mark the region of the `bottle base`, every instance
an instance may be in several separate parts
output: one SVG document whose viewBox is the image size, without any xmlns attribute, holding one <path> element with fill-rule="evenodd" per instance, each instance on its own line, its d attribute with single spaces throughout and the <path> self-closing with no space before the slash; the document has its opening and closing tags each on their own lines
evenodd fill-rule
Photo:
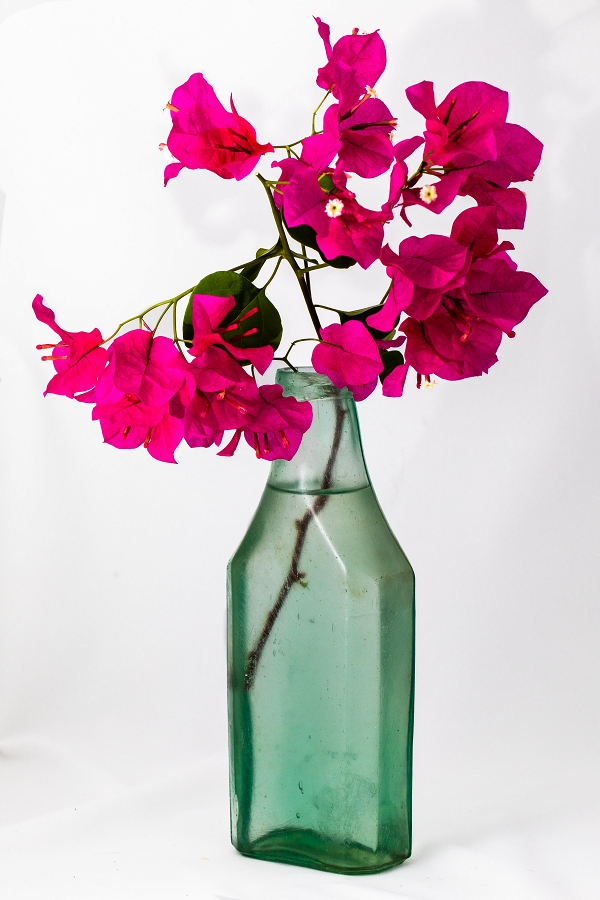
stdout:
<svg viewBox="0 0 600 900">
<path fill-rule="evenodd" d="M 238 852 L 248 857 L 312 868 L 333 873 L 351 875 L 368 875 L 394 868 L 406 860 L 410 855 L 410 848 L 404 853 L 392 852 L 384 848 L 374 850 L 359 844 L 351 843 L 338 843 L 328 840 L 315 831 L 303 829 L 278 829 L 264 835 L 257 840 L 245 846 L 237 846 Z"/>
</svg>

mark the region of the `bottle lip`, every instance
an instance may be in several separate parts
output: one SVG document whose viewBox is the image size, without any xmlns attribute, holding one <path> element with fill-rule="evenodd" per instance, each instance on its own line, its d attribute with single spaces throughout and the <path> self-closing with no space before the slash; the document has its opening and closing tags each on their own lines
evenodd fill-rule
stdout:
<svg viewBox="0 0 600 900">
<path fill-rule="evenodd" d="M 300 366 L 295 370 L 289 367 L 283 367 L 276 370 L 276 383 L 282 386 L 285 395 L 291 395 L 300 400 L 340 399 L 353 399 L 347 388 L 337 388 L 331 381 L 328 376 L 318 373 L 311 366 Z"/>
</svg>

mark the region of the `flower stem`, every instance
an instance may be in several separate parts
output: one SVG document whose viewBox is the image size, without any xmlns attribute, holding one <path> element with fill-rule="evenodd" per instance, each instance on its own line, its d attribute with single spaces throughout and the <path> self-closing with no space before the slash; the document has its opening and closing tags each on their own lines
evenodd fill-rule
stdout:
<svg viewBox="0 0 600 900">
<path fill-rule="evenodd" d="M 324 305 L 320 304 L 315 304 L 317 308 L 327 309 L 328 310 L 338 314 L 343 313 L 344 311 Z"/>
<path fill-rule="evenodd" d="M 137 320 L 142 320 L 144 316 L 151 311 L 162 306 L 167 306 L 167 310 L 171 304 L 175 303 L 192 292 L 195 286 L 185 291 L 173 298 L 159 302 L 144 310 L 139 314 L 129 318 L 120 323 L 115 331 L 101 343 L 106 344 L 116 336 L 123 326 L 131 322 Z"/>
<path fill-rule="evenodd" d="M 315 127 L 315 122 L 317 114 L 329 95 L 332 93 L 330 88 L 324 96 L 314 111 L 312 116 L 311 133 L 313 136 L 316 132 Z"/>
<path fill-rule="evenodd" d="M 291 362 L 287 357 L 287 354 L 286 356 L 278 357 L 274 357 L 273 359 L 278 361 L 282 361 L 286 363 L 294 372 L 298 372 L 298 370 Z"/>
<path fill-rule="evenodd" d="M 152 331 L 153 336 L 159 327 L 160 323 L 166 314 L 169 310 L 171 305 L 175 305 L 173 303 L 165 305 L 164 309 L 161 313 Z"/>
<path fill-rule="evenodd" d="M 313 271 L 327 267 L 331 267 L 329 263 L 324 263 L 320 264 L 314 265 L 310 267 L 304 266 L 304 274 L 308 275 L 307 274 Z"/>
<path fill-rule="evenodd" d="M 292 557 L 287 575 L 278 593 L 276 601 L 268 614 L 260 635 L 254 647 L 248 655 L 243 681 L 243 689 L 246 693 L 252 688 L 261 657 L 270 634 L 286 599 L 293 585 L 303 580 L 306 575 L 298 569 L 310 522 L 318 517 L 332 495 L 324 493 L 319 495 L 312 506 L 307 509 L 301 519 L 296 520 L 296 539 L 292 553 Z M 334 465 L 340 448 L 344 420 L 346 413 L 339 399 L 336 399 L 336 420 L 334 436 L 330 452 L 321 483 L 321 490 L 326 491 L 331 488 Z"/>
<path fill-rule="evenodd" d="M 295 146 L 301 143 L 303 143 L 301 142 L 307 138 L 303 138 L 285 145 L 272 145 L 274 149 L 286 149 L 284 150 L 290 149 Z"/>
<path fill-rule="evenodd" d="M 312 341 L 316 342 L 318 340 L 315 338 L 304 338 L 300 339 L 297 339 L 292 342 L 289 347 L 286 353 L 285 357 L 287 358 L 289 355 L 292 349 L 297 343 L 301 342 L 305 342 Z"/>
<path fill-rule="evenodd" d="M 304 278 L 303 271 L 298 265 L 293 253 L 290 248 L 280 212 L 275 204 L 271 190 L 266 181 L 259 173 L 256 177 L 261 181 L 268 197 L 272 212 L 282 244 L 282 255 L 288 262 L 296 276 L 314 327 L 318 337 L 320 334 L 321 324 L 312 299 L 310 288 L 306 283 Z"/>
<path fill-rule="evenodd" d="M 276 275 L 283 258 L 282 255 L 278 257 L 277 262 L 271 275 L 261 289 L 261 290 L 265 291 L 268 285 L 272 282 Z"/>
<path fill-rule="evenodd" d="M 256 263 L 261 257 L 256 257 L 251 260 L 232 268 L 226 271 L 235 272 L 248 266 Z"/>
</svg>

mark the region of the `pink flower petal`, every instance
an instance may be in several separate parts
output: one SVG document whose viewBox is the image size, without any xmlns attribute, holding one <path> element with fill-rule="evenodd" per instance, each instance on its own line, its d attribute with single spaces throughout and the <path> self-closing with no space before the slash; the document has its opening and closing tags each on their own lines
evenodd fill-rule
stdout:
<svg viewBox="0 0 600 900">
<path fill-rule="evenodd" d="M 493 182 L 501 187 L 507 188 L 511 182 L 518 182 L 532 179 L 541 159 L 543 144 L 528 131 L 520 126 L 515 124 L 506 123 L 496 132 L 497 155 L 495 160 L 487 162 L 477 168 L 477 173 L 489 181 Z"/>
<path fill-rule="evenodd" d="M 385 46 L 378 32 L 364 35 L 347 35 L 339 39 L 333 47 L 329 56 L 327 65 L 318 70 L 317 85 L 326 90 L 332 89 L 334 96 L 339 100 L 339 94 L 335 86 L 335 67 L 337 62 L 342 62 L 356 71 L 366 86 L 373 87 L 385 69 L 386 63 L 386 55 Z"/>
<path fill-rule="evenodd" d="M 186 83 L 175 90 L 171 103 L 172 128 L 167 141 L 168 148 L 179 162 L 168 166 L 165 172 L 165 183 L 180 172 L 182 166 L 192 169 L 205 168 L 226 179 L 234 178 L 240 180 L 252 172 L 261 156 L 274 150 L 271 144 L 262 145 L 257 142 L 254 127 L 238 114 L 231 100 L 231 113 L 223 107 L 212 88 L 200 73 L 196 73 L 190 77 Z"/>
<path fill-rule="evenodd" d="M 334 324 L 320 330 L 322 341 L 313 349 L 312 362 L 315 371 L 327 375 L 337 388 L 349 387 L 358 388 L 369 385 L 384 368 L 376 343 L 365 326 L 359 320 L 350 320 L 342 325 Z"/>
<path fill-rule="evenodd" d="M 401 313 L 409 306 L 413 296 L 413 282 L 398 268 L 390 267 L 389 272 L 392 282 L 390 293 L 381 309 L 367 318 L 367 324 L 380 331 L 391 331 L 395 326 Z"/>
<path fill-rule="evenodd" d="M 56 323 L 53 311 L 44 305 L 42 296 L 38 294 L 34 299 L 32 306 L 37 319 L 49 326 L 61 339 L 58 345 L 54 345 L 50 354 L 56 373 L 50 380 L 44 393 L 53 393 L 66 396 L 72 399 L 76 394 L 93 389 L 106 365 L 108 358 L 107 350 L 101 346 L 103 339 L 99 330 L 95 329 L 91 332 L 69 332 L 63 329 Z"/>
<path fill-rule="evenodd" d="M 383 395 L 387 397 L 402 397 L 405 383 L 409 367 L 409 363 L 405 363 L 395 367 L 383 381 L 382 390 Z"/>
<path fill-rule="evenodd" d="M 469 195 L 474 198 L 479 206 L 492 206 L 496 212 L 496 224 L 499 229 L 522 229 L 524 225 L 527 207 L 525 194 L 517 188 L 498 188 L 479 177 L 471 177 L 460 190 L 461 194 Z"/>
<path fill-rule="evenodd" d="M 467 250 L 449 237 L 434 234 L 421 238 L 414 236 L 407 238 L 400 244 L 398 253 L 395 259 L 389 253 L 382 257 L 383 262 L 401 269 L 408 278 L 415 284 L 428 289 L 444 287 L 464 266 Z"/>
<path fill-rule="evenodd" d="M 465 210 L 458 215 L 453 224 L 451 232 L 451 238 L 470 250 L 474 258 L 486 255 L 492 251 L 498 242 L 498 231 L 496 225 L 496 210 L 488 205 Z"/>
<path fill-rule="evenodd" d="M 526 272 L 518 272 L 511 269 L 503 259 L 493 258 L 480 259 L 475 262 L 466 280 L 464 287 L 470 308 L 486 321 L 497 326 L 506 332 L 510 332 L 519 323 L 523 320 L 533 305 L 546 294 L 547 290 L 534 275 Z"/>
</svg>

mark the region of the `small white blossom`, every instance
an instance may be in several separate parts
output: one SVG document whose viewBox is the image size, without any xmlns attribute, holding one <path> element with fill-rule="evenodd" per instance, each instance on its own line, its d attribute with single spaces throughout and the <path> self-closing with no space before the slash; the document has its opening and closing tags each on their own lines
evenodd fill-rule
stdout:
<svg viewBox="0 0 600 900">
<path fill-rule="evenodd" d="M 427 185 L 421 188 L 419 195 L 421 200 L 428 205 L 432 203 L 437 197 L 437 193 L 436 186 L 433 184 Z"/>
<path fill-rule="evenodd" d="M 334 198 L 328 201 L 325 208 L 326 213 L 330 218 L 334 218 L 339 217 L 342 213 L 344 206 L 342 201 Z"/>
</svg>

